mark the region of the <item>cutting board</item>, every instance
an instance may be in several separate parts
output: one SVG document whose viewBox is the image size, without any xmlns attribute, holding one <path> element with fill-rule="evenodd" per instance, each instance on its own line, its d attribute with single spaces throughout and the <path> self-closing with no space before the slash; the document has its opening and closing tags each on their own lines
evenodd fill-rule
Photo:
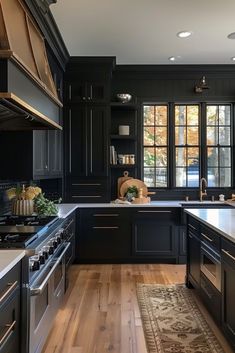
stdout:
<svg viewBox="0 0 235 353">
<path fill-rule="evenodd" d="M 148 190 L 146 185 L 143 181 L 138 179 L 133 179 L 133 178 L 130 180 L 126 180 L 125 183 L 124 181 L 120 187 L 120 196 L 123 198 L 126 193 L 127 189 L 132 186 L 136 186 L 138 190 L 139 189 L 142 188 L 143 192 L 143 196 L 146 197 L 148 194 Z"/>
<path fill-rule="evenodd" d="M 118 178 L 117 188 L 118 198 L 121 196 L 120 193 L 120 189 L 122 184 L 128 180 L 133 179 L 133 177 L 129 177 L 129 173 L 128 171 L 124 171 L 123 176 Z"/>
</svg>

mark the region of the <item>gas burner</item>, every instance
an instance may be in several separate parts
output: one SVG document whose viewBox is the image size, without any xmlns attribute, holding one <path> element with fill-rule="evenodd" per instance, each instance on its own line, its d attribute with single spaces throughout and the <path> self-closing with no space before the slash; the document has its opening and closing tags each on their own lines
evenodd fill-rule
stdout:
<svg viewBox="0 0 235 353">
<path fill-rule="evenodd" d="M 4 238 L 5 242 L 6 241 L 14 242 L 19 240 L 20 234 L 7 234 Z"/>
</svg>

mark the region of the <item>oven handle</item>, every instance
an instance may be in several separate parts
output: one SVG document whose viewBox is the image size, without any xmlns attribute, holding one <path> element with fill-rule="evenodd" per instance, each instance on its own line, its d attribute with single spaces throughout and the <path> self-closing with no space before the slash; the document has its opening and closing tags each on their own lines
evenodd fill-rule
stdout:
<svg viewBox="0 0 235 353">
<path fill-rule="evenodd" d="M 216 252 L 211 249 L 210 250 L 211 252 L 208 251 L 205 247 L 204 245 L 203 247 L 204 243 L 201 247 L 202 252 L 204 252 L 207 256 L 208 254 L 208 257 L 212 259 L 218 264 L 220 264 L 221 263 L 220 256 L 219 254 L 215 253 Z M 218 256 L 217 257 L 215 256 L 214 255 L 214 254 Z"/>
<path fill-rule="evenodd" d="M 60 255 L 56 260 L 56 261 L 51 269 L 43 281 L 38 287 L 30 288 L 30 295 L 33 296 L 40 295 L 43 291 L 48 281 L 58 265 L 68 249 L 70 245 L 70 243 L 67 243 L 64 249 Z"/>
</svg>

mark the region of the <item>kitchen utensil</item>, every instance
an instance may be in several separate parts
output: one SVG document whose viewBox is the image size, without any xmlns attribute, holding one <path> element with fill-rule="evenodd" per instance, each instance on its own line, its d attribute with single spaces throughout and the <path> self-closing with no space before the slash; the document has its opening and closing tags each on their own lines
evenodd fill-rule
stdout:
<svg viewBox="0 0 235 353">
<path fill-rule="evenodd" d="M 134 178 L 129 176 L 129 172 L 128 171 L 124 171 L 123 176 L 118 178 L 117 189 L 118 199 L 120 196 L 120 188 L 123 183 L 128 180 L 133 179 Z"/>
</svg>

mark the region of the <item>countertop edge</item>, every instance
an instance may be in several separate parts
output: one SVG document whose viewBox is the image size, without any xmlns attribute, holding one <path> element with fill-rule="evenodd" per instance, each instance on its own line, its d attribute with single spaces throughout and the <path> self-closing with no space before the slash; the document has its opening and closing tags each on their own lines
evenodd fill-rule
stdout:
<svg viewBox="0 0 235 353">
<path fill-rule="evenodd" d="M 11 250 L 5 249 L 7 250 L 1 249 L 0 252 L 0 257 L 2 252 L 9 252 L 9 254 L 13 255 L 13 252 L 19 252 L 17 256 L 16 254 L 15 257 L 13 259 L 5 260 L 6 264 L 2 270 L 0 270 L 0 279 L 1 279 L 17 264 L 25 255 L 25 250 Z"/>
</svg>

